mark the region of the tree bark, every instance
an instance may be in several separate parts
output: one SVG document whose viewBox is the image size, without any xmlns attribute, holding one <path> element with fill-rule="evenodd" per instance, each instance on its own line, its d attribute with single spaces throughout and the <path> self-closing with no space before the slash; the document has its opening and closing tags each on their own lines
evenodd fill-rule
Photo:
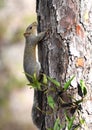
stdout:
<svg viewBox="0 0 92 130">
<path fill-rule="evenodd" d="M 87 89 L 87 95 L 85 100 L 82 104 L 82 118 L 84 118 L 86 123 L 86 127 L 82 125 L 81 130 L 83 130 L 92 129 L 92 95 L 91 97 L 92 89 L 92 37 L 92 4 L 91 0 L 87 1 L 88 0 L 37 0 L 37 4 L 36 11 L 37 9 L 38 27 L 38 32 L 48 29 L 46 28 L 50 28 L 49 35 L 49 37 L 39 45 L 39 57 L 42 67 L 43 72 L 53 78 L 60 82 L 62 88 L 64 84 L 70 77 L 75 76 L 75 77 L 71 84 L 71 89 L 67 92 L 63 94 L 60 95 L 64 101 L 68 103 L 71 102 L 71 98 L 69 98 L 69 95 L 73 96 L 73 95 L 78 99 L 79 99 L 78 90 L 78 86 L 81 79 L 85 82 Z M 53 128 L 56 119 L 59 117 L 62 125 L 62 122 L 65 127 L 66 127 L 66 121 L 65 117 L 64 112 L 67 108 L 60 105 L 60 103 L 57 99 L 57 95 L 60 94 L 58 88 L 56 92 L 49 92 L 45 94 L 43 93 L 40 95 L 43 96 L 39 99 L 41 103 L 42 108 L 41 106 L 42 111 L 45 111 L 45 113 L 40 113 L 43 115 L 42 118 L 44 120 L 42 125 L 41 126 L 40 130 L 45 130 L 48 128 Z M 53 111 L 50 115 L 46 113 L 51 112 L 51 108 L 48 106 L 47 99 L 48 95 L 51 95 L 55 101 L 57 106 L 55 111 Z M 70 109 L 68 109 L 68 113 L 71 118 L 73 114 Z M 49 83 L 48 87 L 48 91 L 51 87 L 52 85 L 53 84 Z M 76 123 L 77 124 L 78 122 L 78 118 L 77 116 Z M 42 124 L 42 119 L 41 122 Z"/>
</svg>

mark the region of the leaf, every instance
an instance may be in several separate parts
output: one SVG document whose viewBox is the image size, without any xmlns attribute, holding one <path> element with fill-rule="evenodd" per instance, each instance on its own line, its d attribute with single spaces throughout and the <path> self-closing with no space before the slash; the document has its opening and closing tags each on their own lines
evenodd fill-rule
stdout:
<svg viewBox="0 0 92 130">
<path fill-rule="evenodd" d="M 43 83 L 46 84 L 48 83 L 47 77 L 44 73 L 43 75 Z"/>
<path fill-rule="evenodd" d="M 30 83 L 31 86 L 35 89 L 41 90 L 41 83 L 36 81 L 34 83 Z"/>
<path fill-rule="evenodd" d="M 80 85 L 81 91 L 84 96 L 88 93 L 87 92 L 86 86 L 83 80 L 80 80 Z"/>
<path fill-rule="evenodd" d="M 54 84 L 58 87 L 62 86 L 59 84 L 61 83 L 56 80 L 48 76 L 46 77 Z"/>
<path fill-rule="evenodd" d="M 84 120 L 81 116 L 79 120 L 79 121 L 82 126 L 85 122 L 85 118 Z"/>
<path fill-rule="evenodd" d="M 65 116 L 68 123 L 67 122 L 68 126 L 67 125 L 68 129 L 69 130 L 73 129 L 72 128 L 75 117 L 76 116 L 72 116 L 71 119 L 67 114 L 66 112 L 65 115 Z"/>
<path fill-rule="evenodd" d="M 70 121 L 68 125 L 68 130 L 71 130 L 73 126 L 73 121 L 74 123 L 75 116 L 73 116 Z"/>
<path fill-rule="evenodd" d="M 35 73 L 32 75 L 31 75 L 27 73 L 25 73 L 26 75 L 32 79 L 32 83 L 31 81 L 28 85 L 30 85 L 35 89 L 41 90 L 41 84 L 38 80 L 36 73 Z"/>
<path fill-rule="evenodd" d="M 83 102 L 83 99 L 79 99 L 81 100 L 76 100 L 75 104 L 78 105 L 82 102 Z"/>
<path fill-rule="evenodd" d="M 66 91 L 69 87 L 71 83 L 71 82 L 74 78 L 76 76 L 74 76 L 68 80 L 64 85 L 64 91 Z"/>
<path fill-rule="evenodd" d="M 53 110 L 55 106 L 55 103 L 52 97 L 50 96 L 48 96 L 47 99 L 49 105 Z"/>
<path fill-rule="evenodd" d="M 70 118 L 66 113 L 65 111 L 65 116 L 67 121 L 69 122 L 70 120 Z"/>
<path fill-rule="evenodd" d="M 57 118 L 54 125 L 54 129 L 52 130 L 61 130 L 62 127 L 60 123 L 60 119 L 58 118 Z"/>
<path fill-rule="evenodd" d="M 24 74 L 31 78 L 33 77 L 33 76 L 25 72 L 24 73 Z"/>
<path fill-rule="evenodd" d="M 51 128 L 47 128 L 47 130 L 54 130 Z"/>
<path fill-rule="evenodd" d="M 37 80 L 37 76 L 35 72 L 33 75 L 33 79 L 36 80 Z"/>
</svg>

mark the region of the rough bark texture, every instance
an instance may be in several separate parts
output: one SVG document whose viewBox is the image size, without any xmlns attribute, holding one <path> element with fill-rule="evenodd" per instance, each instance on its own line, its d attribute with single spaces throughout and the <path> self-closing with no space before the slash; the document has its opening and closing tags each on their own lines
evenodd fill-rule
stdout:
<svg viewBox="0 0 92 130">
<path fill-rule="evenodd" d="M 87 92 L 88 90 L 87 96 L 85 102 L 83 102 L 82 107 L 82 117 L 85 119 L 86 123 L 86 127 L 82 126 L 81 130 L 83 129 L 85 130 L 89 129 L 90 130 L 92 129 L 91 123 L 92 125 L 92 98 L 91 94 L 92 90 L 92 1 L 90 0 L 41 0 L 37 0 L 37 8 L 38 26 L 38 30 L 39 32 L 44 30 L 48 28 L 50 28 L 49 36 L 46 41 L 39 45 L 39 56 L 43 71 L 45 73 L 51 77 L 56 79 L 61 83 L 61 87 L 62 87 L 66 80 L 67 80 L 74 75 L 75 75 L 75 77 L 71 85 L 71 91 L 70 89 L 68 93 L 61 95 L 64 100 L 65 101 L 70 102 L 70 100 L 68 94 L 73 94 L 78 98 L 79 98 L 77 90 L 80 79 L 84 80 L 87 87 Z M 55 92 L 45 94 L 47 95 L 42 94 L 42 111 L 46 112 L 51 111 L 47 103 L 47 96 L 50 95 L 56 100 L 57 106 L 56 110 L 51 114 L 50 115 L 46 114 L 45 113 L 43 117 L 44 121 L 41 130 L 45 130 L 48 128 L 53 128 L 53 125 L 57 117 L 60 117 L 61 121 L 61 125 L 65 121 L 64 114 L 64 110 L 68 108 L 62 107 L 57 100 L 58 90 Z M 68 113 L 69 112 L 70 116 L 73 114 L 69 109 Z M 49 84 L 48 89 L 52 86 Z"/>
</svg>

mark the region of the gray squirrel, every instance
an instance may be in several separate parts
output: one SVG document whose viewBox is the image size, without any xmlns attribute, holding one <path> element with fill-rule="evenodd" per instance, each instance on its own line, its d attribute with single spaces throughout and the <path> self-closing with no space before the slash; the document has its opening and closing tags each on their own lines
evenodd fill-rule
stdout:
<svg viewBox="0 0 92 130">
<path fill-rule="evenodd" d="M 42 33 L 37 33 L 37 23 L 35 22 L 31 24 L 27 27 L 27 28 L 24 34 L 26 42 L 25 41 L 24 57 L 24 64 L 23 62 L 24 70 L 25 74 L 29 82 L 31 83 L 32 81 L 31 77 L 27 75 L 33 75 L 35 72 L 36 74 L 39 79 L 39 75 L 41 68 L 39 60 L 38 62 L 37 47 L 38 43 L 42 40 L 43 40 L 46 35 L 47 31 L 41 32 Z M 38 90 L 34 90 L 34 102 L 32 110 L 32 118 L 34 123 L 37 127 L 37 128 L 41 129 L 42 125 L 41 127 L 41 123 L 43 119 L 42 113 L 38 110 L 37 111 L 37 107 L 40 107 L 41 103 L 41 95 L 43 93 Z M 40 103 L 37 102 L 39 102 L 40 100 Z"/>
</svg>

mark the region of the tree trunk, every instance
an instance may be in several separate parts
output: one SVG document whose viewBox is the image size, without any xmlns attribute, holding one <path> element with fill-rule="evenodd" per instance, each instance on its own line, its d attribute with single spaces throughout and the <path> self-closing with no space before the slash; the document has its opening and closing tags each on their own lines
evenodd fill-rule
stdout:
<svg viewBox="0 0 92 130">
<path fill-rule="evenodd" d="M 42 67 L 44 73 L 55 79 L 60 82 L 62 89 L 64 85 L 64 84 L 70 77 L 75 76 L 75 77 L 71 83 L 71 85 L 70 89 L 66 92 L 62 94 L 61 94 L 59 90 L 51 92 L 41 94 L 42 97 L 39 99 L 42 104 L 41 103 L 42 109 L 42 113 L 43 124 L 42 124 L 40 129 L 42 130 L 46 130 L 48 128 L 53 128 L 55 122 L 58 117 L 60 118 L 61 124 L 63 124 L 64 128 L 66 128 L 66 120 L 64 112 L 65 112 L 65 109 L 70 117 L 72 117 L 74 113 L 76 116 L 76 125 L 79 124 L 79 115 L 75 112 L 71 112 L 71 109 L 66 106 L 62 106 L 59 101 L 58 98 L 58 93 L 64 102 L 70 103 L 72 99 L 71 100 L 71 96 L 73 96 L 79 99 L 78 87 L 81 79 L 85 82 L 87 89 L 87 95 L 85 99 L 81 104 L 81 112 L 82 110 L 81 118 L 86 120 L 85 121 L 85 125 L 78 129 L 88 130 L 87 129 L 91 130 L 92 128 L 91 123 L 92 125 L 92 98 L 91 94 L 92 90 L 92 52 L 92 1 L 90 0 L 41 0 L 37 0 L 37 6 L 38 30 L 39 32 L 48 29 L 46 28 L 50 28 L 49 35 L 46 40 L 41 43 L 43 44 L 39 44 L 39 57 Z M 56 105 L 56 107 L 55 111 L 52 111 L 50 107 L 48 105 L 47 99 L 48 95 L 52 96 L 55 101 Z M 52 83 L 49 83 L 48 88 L 49 91 L 52 86 Z M 49 114 L 47 113 L 52 112 Z M 70 97 L 68 96 L 71 95 Z"/>
</svg>

